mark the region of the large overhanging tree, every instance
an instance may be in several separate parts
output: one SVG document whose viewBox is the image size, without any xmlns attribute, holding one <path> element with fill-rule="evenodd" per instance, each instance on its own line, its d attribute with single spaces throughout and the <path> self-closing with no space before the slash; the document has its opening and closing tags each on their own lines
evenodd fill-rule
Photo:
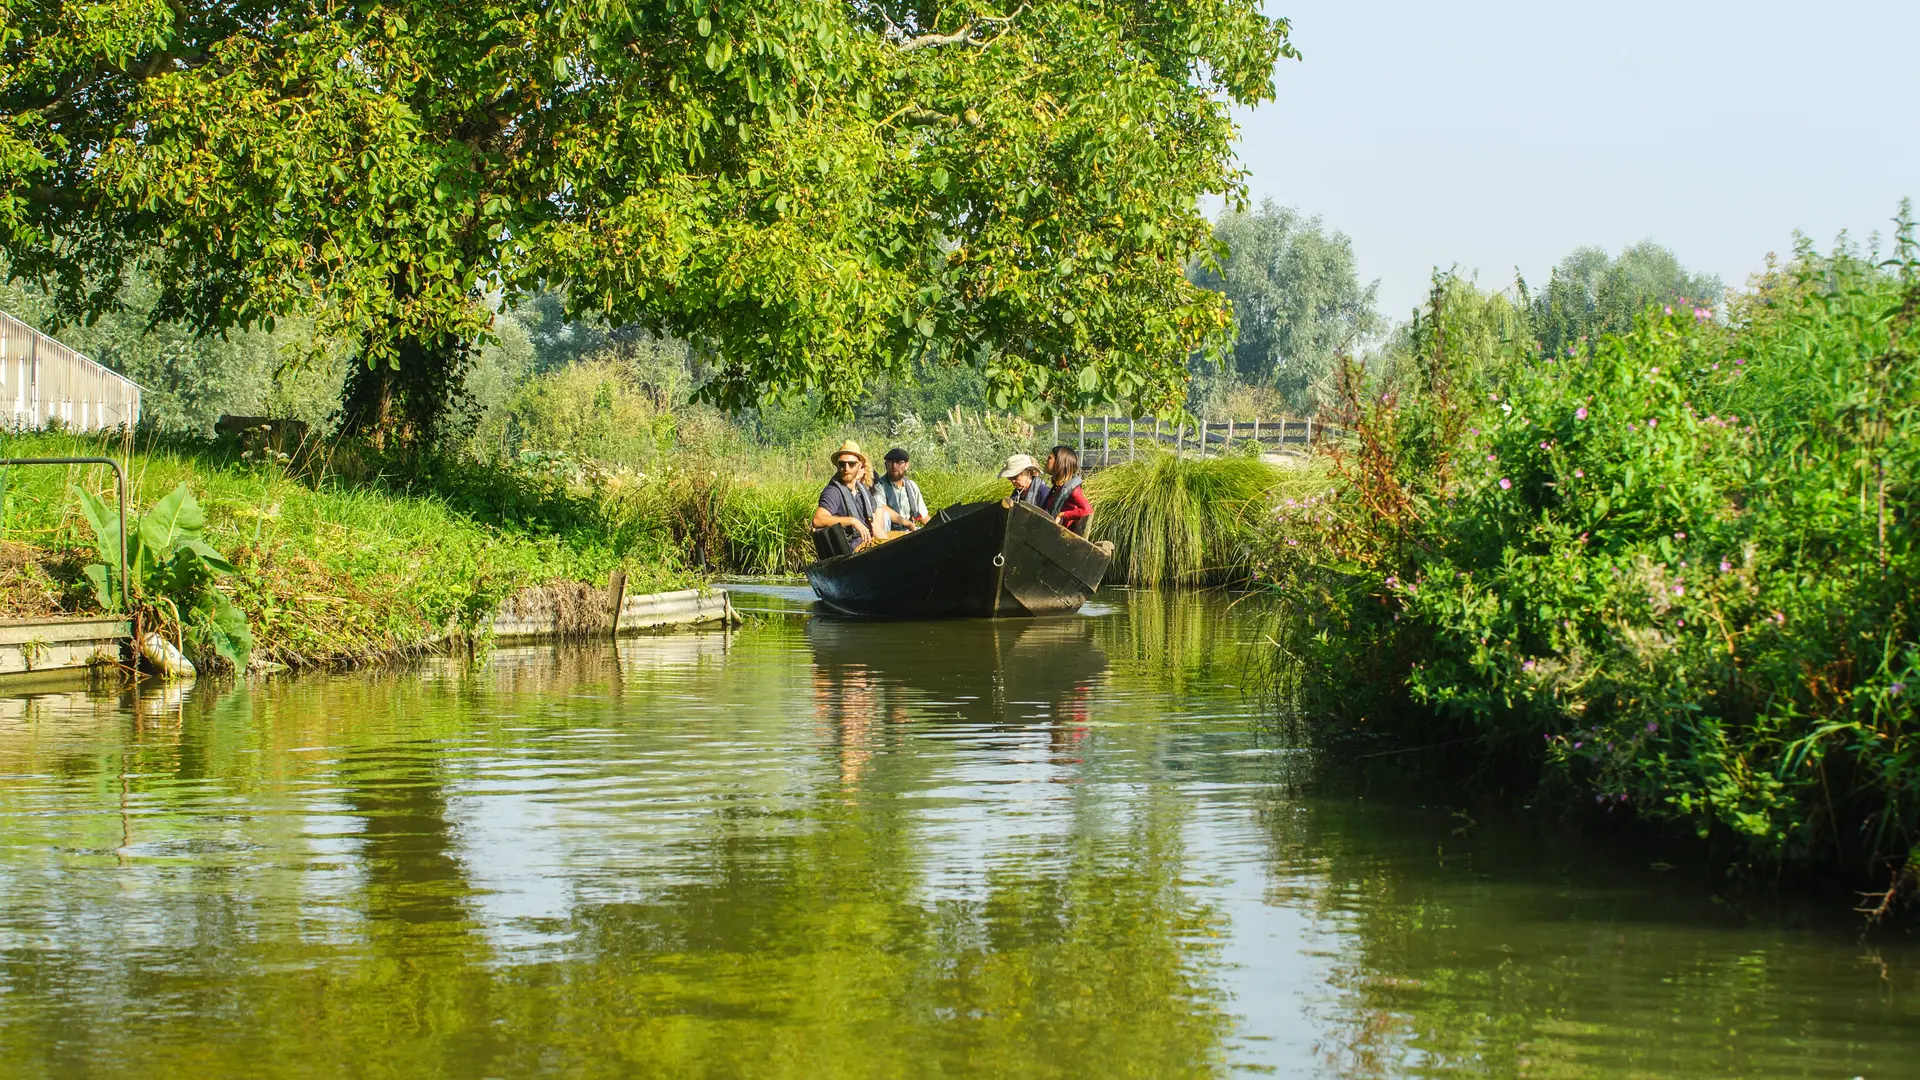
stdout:
<svg viewBox="0 0 1920 1080">
<path fill-rule="evenodd" d="M 878 0 L 656 0 L 298 3 L 251 0 L 0 0 L 0 245 L 16 274 L 45 282 L 71 317 L 103 309 L 130 260 L 143 260 L 163 291 L 160 314 L 211 331 L 302 312 L 361 345 L 367 363 L 348 387 L 349 422 L 361 430 L 430 433 L 488 316 L 486 293 L 543 285 L 563 285 L 574 306 L 688 338 L 715 360 L 707 398 L 734 407 L 774 394 L 806 394 L 830 409 L 849 407 L 869 379 L 927 357 L 980 365 L 999 407 L 1126 401 L 1152 409 L 1179 401 L 1191 351 L 1222 346 L 1231 330 L 1224 304 L 1182 274 L 1209 234 L 1197 200 L 1239 190 L 1229 109 L 1269 97 L 1273 64 L 1290 52 L 1285 21 L 1265 18 L 1257 0 L 1037 0 L 1015 7 Z"/>
</svg>

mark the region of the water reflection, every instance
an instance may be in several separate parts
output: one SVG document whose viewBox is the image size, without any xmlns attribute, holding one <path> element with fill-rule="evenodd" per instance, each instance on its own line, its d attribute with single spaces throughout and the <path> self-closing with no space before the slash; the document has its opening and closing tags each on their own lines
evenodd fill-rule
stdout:
<svg viewBox="0 0 1920 1080">
<path fill-rule="evenodd" d="M 1908 943 L 1858 944 L 1844 920 L 1728 916 L 1699 881 L 1561 840 L 1524 821 L 1464 818 L 1385 789 L 1332 789 L 1260 723 L 1261 702 L 1242 693 L 1262 632 L 1258 614 L 1208 597 L 1137 595 L 1080 620 L 927 625 L 770 618 L 733 633 L 628 639 L 608 648 L 502 650 L 485 664 L 130 695 L 80 693 L 0 700 L 0 1075 L 1211 1076 L 1267 1067 L 1282 1075 L 1402 1076 L 1895 1075 L 1920 1046 L 1918 966 Z"/>
</svg>

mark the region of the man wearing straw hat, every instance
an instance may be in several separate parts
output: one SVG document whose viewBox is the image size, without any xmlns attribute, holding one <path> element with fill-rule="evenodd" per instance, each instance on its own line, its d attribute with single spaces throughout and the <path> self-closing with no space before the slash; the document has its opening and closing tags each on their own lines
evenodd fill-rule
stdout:
<svg viewBox="0 0 1920 1080">
<path fill-rule="evenodd" d="M 814 529 L 816 551 L 823 558 L 856 550 L 872 540 L 876 528 L 883 529 L 894 520 L 904 527 L 908 523 L 876 500 L 869 484 L 871 473 L 869 460 L 856 441 L 848 440 L 830 456 L 836 473 L 821 491 L 811 522 Z"/>
</svg>

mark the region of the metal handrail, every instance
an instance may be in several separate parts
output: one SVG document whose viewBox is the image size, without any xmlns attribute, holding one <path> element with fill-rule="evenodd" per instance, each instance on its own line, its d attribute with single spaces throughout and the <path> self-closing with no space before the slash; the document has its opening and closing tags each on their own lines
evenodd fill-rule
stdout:
<svg viewBox="0 0 1920 1080">
<path fill-rule="evenodd" d="M 124 469 L 119 461 L 105 457 L 48 457 L 44 458 L 0 458 L 0 467 L 20 465 L 52 465 L 103 464 L 112 468 L 117 479 L 118 513 L 117 517 L 123 608 L 131 611 L 130 569 L 127 556 L 126 518 L 127 485 Z"/>
</svg>

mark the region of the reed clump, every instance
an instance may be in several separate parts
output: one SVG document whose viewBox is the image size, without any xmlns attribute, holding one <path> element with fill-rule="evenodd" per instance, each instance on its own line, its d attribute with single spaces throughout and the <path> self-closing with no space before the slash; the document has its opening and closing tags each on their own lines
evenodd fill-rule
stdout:
<svg viewBox="0 0 1920 1080">
<path fill-rule="evenodd" d="M 1115 549 L 1108 580 L 1149 587 L 1218 585 L 1246 578 L 1252 567 L 1260 539 L 1279 501 L 1324 486 L 1324 471 L 1310 463 L 1298 468 L 1281 468 L 1253 456 L 1236 455 L 1200 460 L 1159 453 L 1099 471 L 1086 482 L 1095 511 L 1089 537 L 1112 542 Z"/>
</svg>

